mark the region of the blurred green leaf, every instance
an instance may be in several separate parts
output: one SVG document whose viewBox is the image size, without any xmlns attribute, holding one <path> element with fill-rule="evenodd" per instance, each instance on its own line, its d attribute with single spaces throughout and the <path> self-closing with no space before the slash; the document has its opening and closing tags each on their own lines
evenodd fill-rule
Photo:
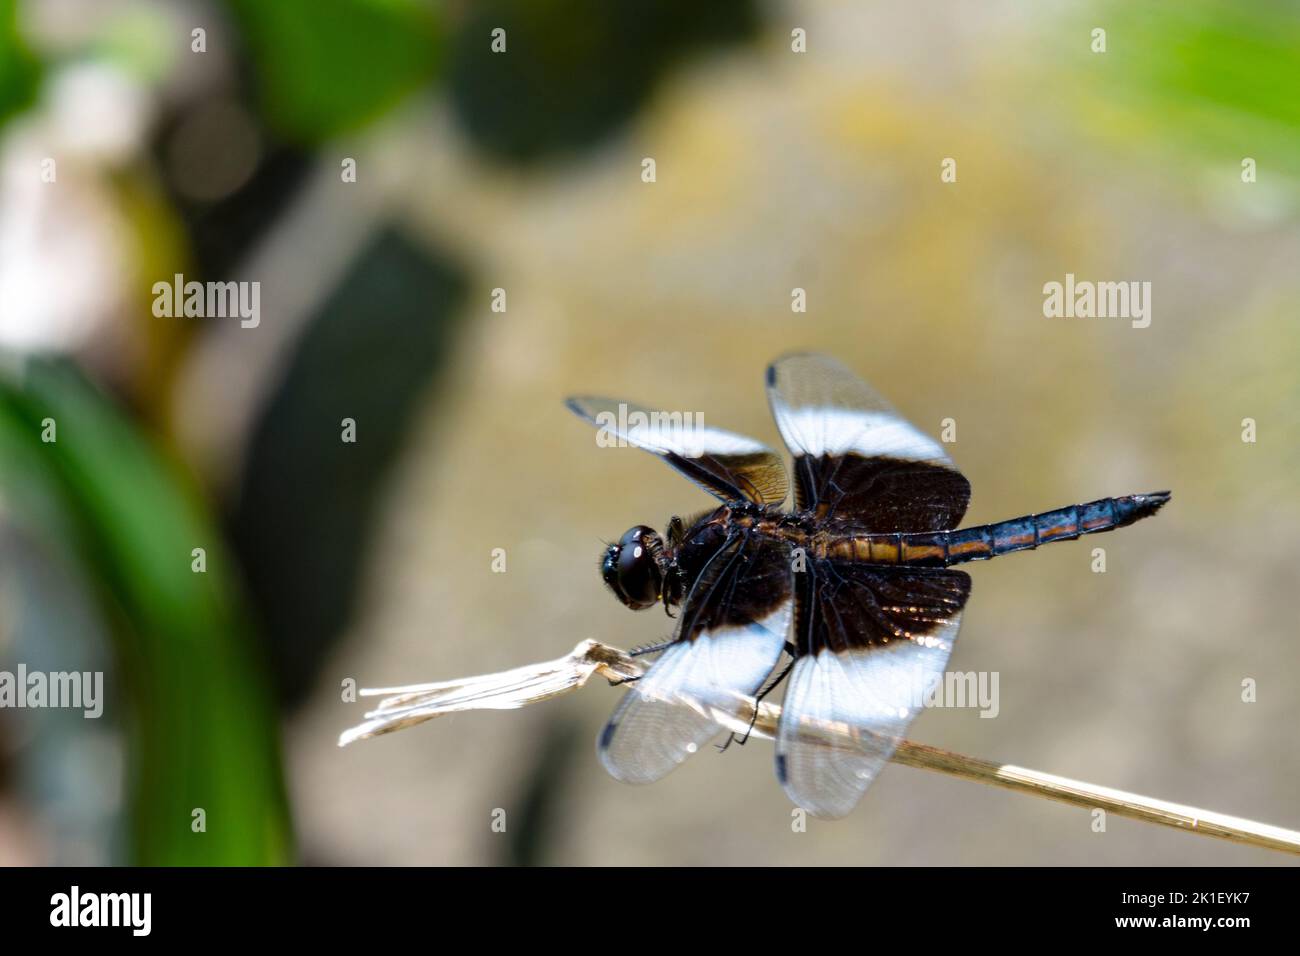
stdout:
<svg viewBox="0 0 1300 956">
<path fill-rule="evenodd" d="M 481 0 L 469 5 L 454 37 L 448 83 L 458 118 L 480 148 L 499 159 L 520 163 L 532 162 L 567 149 L 585 148 L 616 131 L 645 105 L 659 80 L 684 57 L 702 48 L 750 39 L 757 33 L 759 18 L 754 0 L 715 0 L 703 4 L 686 0 Z M 492 32 L 499 28 L 505 31 L 505 53 L 492 51 Z"/>
<path fill-rule="evenodd" d="M 158 10 L 145 6 L 128 6 L 106 21 L 88 49 L 88 54 L 112 64 L 148 84 L 160 84 L 165 82 L 178 56 L 188 55 L 188 46 L 180 53 L 170 20 Z"/>
<path fill-rule="evenodd" d="M 461 324 L 469 280 L 460 263 L 395 231 L 382 231 L 362 250 L 340 283 L 312 317 L 249 440 L 231 532 L 266 638 L 282 703 L 300 703 L 315 684 L 333 646 L 346 631 L 357 595 L 377 512 L 391 473 L 409 443 L 411 424 L 450 359 Z M 340 441 L 344 419 L 355 421 L 357 441 Z"/>
<path fill-rule="evenodd" d="M 15 517 L 37 524 L 36 533 L 67 535 L 71 527 L 88 577 L 99 582 L 105 618 L 114 622 L 116 659 L 131 704 L 125 718 L 131 759 L 130 796 L 136 862 L 147 865 L 278 864 L 289 862 L 291 838 L 278 749 L 277 723 L 264 666 L 254 648 L 250 629 L 217 531 L 178 475 L 122 416 L 69 366 L 33 361 L 19 383 L 0 378 L 0 486 Z M 35 490 L 62 503 L 58 521 L 27 505 Z M 191 550 L 206 549 L 207 573 L 191 570 Z M 49 417 L 57 426 L 57 442 L 42 442 L 43 421 Z M 206 832 L 192 831 L 193 810 L 206 813 Z"/>
<path fill-rule="evenodd" d="M 1115 64 L 1110 92 L 1118 103 L 1139 111 L 1151 131 L 1215 161 L 1252 156 L 1265 164 L 1300 178 L 1300 8 L 1289 2 L 1234 3 L 1227 0 L 1187 0 L 1177 3 L 1117 5 L 1096 20 L 1108 28 L 1109 53 Z"/>
<path fill-rule="evenodd" d="M 429 79 L 439 59 L 440 26 L 428 5 L 413 0 L 228 0 L 252 55 L 269 124 L 285 136 L 300 142 L 316 142 L 367 123 Z"/>
<path fill-rule="evenodd" d="M 39 64 L 26 47 L 18 33 L 15 0 L 0 0 L 0 125 L 12 114 L 22 109 L 30 103 L 36 91 L 40 73 Z"/>
</svg>

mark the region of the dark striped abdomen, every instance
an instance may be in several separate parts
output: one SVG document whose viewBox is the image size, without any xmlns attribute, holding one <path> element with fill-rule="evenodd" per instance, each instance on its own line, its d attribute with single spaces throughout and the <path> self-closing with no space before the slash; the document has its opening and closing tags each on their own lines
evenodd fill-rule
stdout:
<svg viewBox="0 0 1300 956">
<path fill-rule="evenodd" d="M 946 566 L 977 560 L 985 560 L 1009 552 L 1034 548 L 1054 541 L 1075 539 L 1082 535 L 1103 532 L 1127 525 L 1155 513 L 1171 497 L 1167 491 L 1149 494 L 1106 498 L 1049 512 L 956 531 L 881 535 L 871 534 L 847 536 L 834 541 L 827 550 L 827 557 L 887 564 L 903 564 L 915 566 Z"/>
</svg>

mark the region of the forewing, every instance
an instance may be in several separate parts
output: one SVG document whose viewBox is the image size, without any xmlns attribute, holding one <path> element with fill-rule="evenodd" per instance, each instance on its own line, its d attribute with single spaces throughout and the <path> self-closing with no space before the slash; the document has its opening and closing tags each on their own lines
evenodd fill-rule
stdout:
<svg viewBox="0 0 1300 956">
<path fill-rule="evenodd" d="M 782 437 L 794 457 L 796 506 L 851 519 L 867 530 L 884 533 L 944 530 L 958 526 L 970 499 L 970 486 L 938 443 L 905 420 L 879 395 L 843 365 L 828 356 L 797 353 L 780 359 L 767 368 L 767 385 L 772 412 Z"/>
<path fill-rule="evenodd" d="M 820 817 L 839 818 L 851 811 L 890 756 L 946 667 L 970 590 L 970 578 L 961 571 L 875 567 L 820 560 L 799 576 L 795 639 L 798 656 L 789 679 L 777 734 L 776 757 L 777 777 L 794 803 Z"/>
<path fill-rule="evenodd" d="M 737 716 L 773 669 L 788 638 L 794 607 L 789 549 L 784 544 L 736 535 L 722 546 L 704 568 L 684 602 L 675 639 L 641 679 L 632 685 L 599 737 L 598 752 L 603 765 L 616 779 L 631 783 L 649 783 L 662 777 L 721 732 L 718 716 Z"/>
<path fill-rule="evenodd" d="M 597 397 L 572 397 L 565 402 L 569 409 L 598 428 L 611 445 L 620 440 L 658 455 L 678 470 L 724 501 L 746 500 L 760 504 L 780 505 L 786 499 L 788 482 L 785 465 L 776 453 L 756 440 L 704 424 L 699 415 L 658 411 L 627 402 Z"/>
</svg>

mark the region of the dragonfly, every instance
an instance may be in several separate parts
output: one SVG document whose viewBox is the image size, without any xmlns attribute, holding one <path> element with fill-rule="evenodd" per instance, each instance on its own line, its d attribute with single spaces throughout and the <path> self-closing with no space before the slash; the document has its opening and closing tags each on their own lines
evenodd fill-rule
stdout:
<svg viewBox="0 0 1300 956">
<path fill-rule="evenodd" d="M 598 758 L 615 779 L 644 785 L 662 778 L 753 709 L 753 701 L 786 685 L 775 740 L 775 776 L 793 803 L 818 817 L 842 818 L 856 806 L 945 672 L 971 590 L 971 578 L 957 565 L 1124 527 L 1155 513 L 1171 498 L 1168 491 L 1107 498 L 959 530 L 970 499 L 970 485 L 940 444 L 907 421 L 852 371 L 830 356 L 804 353 L 783 356 L 765 370 L 771 415 L 793 460 L 790 473 L 776 451 L 751 438 L 705 424 L 702 418 L 600 397 L 571 397 L 565 405 L 616 444 L 639 447 L 659 457 L 721 502 L 693 519 L 671 518 L 663 535 L 647 525 L 634 525 L 600 555 L 601 578 L 619 601 L 635 611 L 662 605 L 676 619 L 671 639 L 647 649 L 654 661 L 629 688 L 597 739 Z"/>
</svg>

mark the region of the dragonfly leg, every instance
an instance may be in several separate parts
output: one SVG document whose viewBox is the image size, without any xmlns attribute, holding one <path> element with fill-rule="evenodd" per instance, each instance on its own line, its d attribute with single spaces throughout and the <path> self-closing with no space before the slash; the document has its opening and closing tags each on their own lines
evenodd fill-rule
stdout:
<svg viewBox="0 0 1300 956">
<path fill-rule="evenodd" d="M 637 657 L 649 654 L 657 653 L 666 649 L 674 643 L 671 639 L 660 643 L 635 647 L 629 652 L 629 656 L 633 657 Z"/>
<path fill-rule="evenodd" d="M 670 640 L 659 643 L 635 647 L 629 652 L 629 656 L 634 657 L 657 653 L 666 649 L 671 646 L 674 642 Z M 609 681 L 610 686 L 618 686 L 640 680 L 643 675 L 630 677 Z"/>
<path fill-rule="evenodd" d="M 727 741 L 719 747 L 719 752 L 724 752 L 734 741 L 743 747 L 752 732 L 758 716 L 758 706 L 764 698 L 779 686 L 789 673 L 795 662 L 794 646 L 787 642 L 784 649 L 792 658 L 777 677 L 771 681 L 756 695 L 754 711 L 745 734 L 738 738 L 735 732 L 730 733 Z"/>
</svg>

